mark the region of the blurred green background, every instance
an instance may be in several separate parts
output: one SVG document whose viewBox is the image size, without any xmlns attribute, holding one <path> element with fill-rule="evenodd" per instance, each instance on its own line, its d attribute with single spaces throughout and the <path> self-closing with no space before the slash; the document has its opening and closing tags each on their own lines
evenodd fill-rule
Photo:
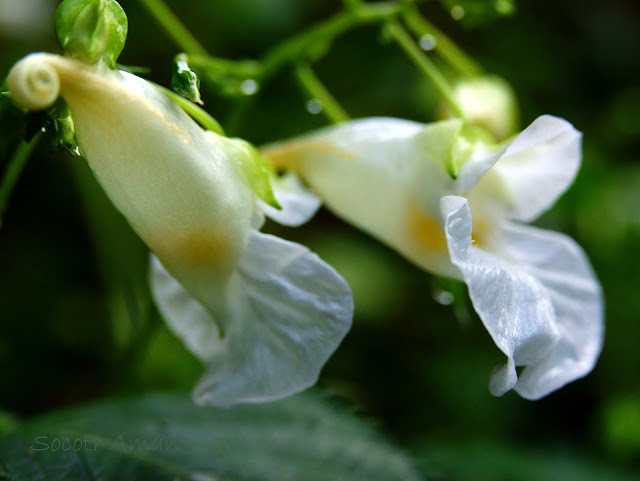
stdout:
<svg viewBox="0 0 640 481">
<path fill-rule="evenodd" d="M 536 224 L 570 234 L 586 249 L 605 290 L 607 328 L 603 353 L 593 373 L 538 402 L 525 401 L 513 393 L 495 399 L 486 390 L 490 371 L 504 359 L 468 304 L 465 286 L 431 276 L 324 210 L 306 227 L 291 230 L 268 223 L 267 230 L 307 245 L 336 268 L 352 285 L 357 310 L 353 329 L 323 371 L 319 387 L 353 402 L 364 416 L 375 419 L 387 435 L 415 458 L 424 473 L 440 479 L 491 480 L 588 479 L 640 479 L 640 263 L 640 4 L 636 1 L 521 0 L 513 17 L 475 26 L 454 21 L 440 3 L 426 2 L 421 11 L 491 72 L 507 78 L 519 96 L 523 127 L 544 112 L 565 117 L 584 133 L 584 164 L 572 189 Z M 63 406 L 110 396 L 166 389 L 188 391 L 203 368 L 164 327 L 149 299 L 146 283 L 146 249 L 105 197 L 82 159 L 52 150 L 42 141 L 20 179 L 0 229 L 0 409 L 22 418 Z M 389 115 L 423 121 L 432 120 L 438 104 L 435 91 L 396 46 L 382 42 L 379 27 L 363 27 L 340 38 L 315 68 L 320 77 L 353 117 Z M 275 43 L 340 10 L 337 0 L 173 0 L 168 3 L 213 55 L 236 59 L 257 57 Z M 230 132 L 256 144 L 294 135 L 326 124 L 324 117 L 305 110 L 307 99 L 290 71 L 285 69 L 251 98 L 226 97 L 203 82 L 202 96 L 207 108 Z M 0 0 L 0 73 L 29 51 L 58 51 L 52 22 L 56 0 Z M 136 0 L 120 1 L 129 18 L 129 38 L 120 63 L 150 68 L 149 78 L 168 87 L 176 47 Z M 6 101 L 0 101 L 0 173 L 24 133 L 23 113 Z M 442 291 L 453 292 L 453 305 L 438 304 Z"/>
</svg>

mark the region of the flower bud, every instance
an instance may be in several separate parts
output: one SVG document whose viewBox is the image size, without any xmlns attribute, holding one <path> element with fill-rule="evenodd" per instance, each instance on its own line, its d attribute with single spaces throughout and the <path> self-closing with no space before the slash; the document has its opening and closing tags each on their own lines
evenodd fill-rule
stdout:
<svg viewBox="0 0 640 481">
<path fill-rule="evenodd" d="M 56 16 L 56 32 L 59 43 L 68 55 L 89 64 L 94 64 L 103 58 L 109 67 L 115 68 L 117 58 L 123 49 L 125 44 L 128 27 L 127 17 L 121 6 L 114 0 L 64 0 L 57 9 Z"/>
<path fill-rule="evenodd" d="M 510 85 L 502 78 L 495 76 L 485 76 L 459 82 L 454 89 L 454 98 L 460 106 L 466 118 L 472 126 L 485 130 L 498 142 L 505 140 L 519 131 L 519 114 L 516 96 Z"/>
</svg>

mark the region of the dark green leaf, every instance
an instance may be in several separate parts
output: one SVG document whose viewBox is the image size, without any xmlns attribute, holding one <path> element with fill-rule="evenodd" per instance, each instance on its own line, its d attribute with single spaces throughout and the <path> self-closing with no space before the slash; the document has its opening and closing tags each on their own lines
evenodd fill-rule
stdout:
<svg viewBox="0 0 640 481">
<path fill-rule="evenodd" d="M 59 412 L 21 426 L 18 431 L 0 438 L 0 478 L 39 480 L 63 479 L 68 480 L 148 480 L 305 481 L 400 481 L 419 480 L 417 474 L 402 455 L 379 437 L 371 427 L 327 402 L 311 395 L 305 394 L 275 403 L 241 406 L 230 409 L 196 407 L 187 397 L 172 395 L 150 395 L 134 399 L 100 404 Z"/>
<path fill-rule="evenodd" d="M 0 409 L 0 434 L 8 433 L 14 429 L 18 425 L 18 421 L 9 413 Z"/>
<path fill-rule="evenodd" d="M 632 481 L 638 479 L 636 476 L 602 464 L 578 457 L 570 452 L 557 452 L 551 454 L 533 449 L 526 450 L 488 441 L 482 442 L 462 442 L 446 445 L 439 443 L 425 446 L 421 449 L 423 470 L 430 473 L 438 473 L 438 479 L 461 481 L 563 481 L 569 480 L 592 481 Z"/>
</svg>

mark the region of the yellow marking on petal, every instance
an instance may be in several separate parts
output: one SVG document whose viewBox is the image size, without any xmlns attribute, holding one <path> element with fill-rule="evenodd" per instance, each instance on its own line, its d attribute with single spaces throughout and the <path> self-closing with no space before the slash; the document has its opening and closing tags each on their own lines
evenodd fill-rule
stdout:
<svg viewBox="0 0 640 481">
<path fill-rule="evenodd" d="M 475 222 L 473 230 L 471 235 L 472 243 L 475 247 L 482 248 L 484 243 L 483 239 L 486 239 L 489 233 L 489 228 L 485 223 L 481 222 Z"/>
<path fill-rule="evenodd" d="M 165 236 L 157 235 L 148 243 L 151 248 L 161 260 L 166 259 L 172 264 L 197 267 L 199 269 L 221 273 L 234 268 L 238 250 L 229 236 L 219 231 L 205 230 L 191 230 L 178 236 L 174 234 Z"/>
<path fill-rule="evenodd" d="M 424 214 L 417 206 L 412 206 L 410 213 L 410 228 L 411 232 L 423 247 L 432 252 L 448 252 L 448 246 L 445 234 L 440 224 L 435 219 Z M 475 247 L 482 248 L 483 243 L 483 239 L 486 239 L 489 233 L 489 228 L 484 222 L 476 222 L 471 235 L 471 242 Z"/>
<path fill-rule="evenodd" d="M 409 219 L 410 225 L 410 231 L 415 237 L 421 245 L 430 251 L 439 252 L 448 252 L 448 247 L 445 235 L 443 230 L 439 223 L 433 218 L 426 215 L 416 206 L 412 206 Z"/>
<path fill-rule="evenodd" d="M 307 158 L 311 155 L 331 156 L 340 157 L 350 161 L 356 161 L 357 157 L 354 153 L 350 152 L 324 140 L 315 140 L 302 140 L 263 147 L 261 152 L 272 164 L 277 170 L 296 170 L 296 164 L 302 159 Z"/>
</svg>

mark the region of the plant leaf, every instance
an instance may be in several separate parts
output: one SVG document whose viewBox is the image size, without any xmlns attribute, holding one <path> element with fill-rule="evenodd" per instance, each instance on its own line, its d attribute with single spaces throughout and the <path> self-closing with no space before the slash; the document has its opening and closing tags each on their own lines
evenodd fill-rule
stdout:
<svg viewBox="0 0 640 481">
<path fill-rule="evenodd" d="M 106 402 L 58 412 L 24 424 L 12 433 L 0 438 L 0 479 L 31 480 L 63 479 L 67 480 L 110 479 L 208 481 L 323 481 L 330 480 L 353 481 L 410 481 L 420 479 L 405 457 L 381 438 L 371 426 L 316 396 L 306 393 L 286 400 L 267 404 L 239 406 L 233 409 L 197 408 L 185 395 L 148 395 L 132 399 Z"/>
<path fill-rule="evenodd" d="M 438 479 L 462 481 L 494 481 L 498 480 L 521 481 L 560 481 L 569 480 L 592 481 L 632 481 L 638 479 L 636 475 L 592 459 L 578 455 L 570 449 L 564 450 L 551 444 L 551 449 L 542 450 L 531 446 L 526 449 L 488 440 L 478 440 L 472 441 L 458 440 L 454 443 L 437 441 L 427 442 L 414 448 L 422 455 L 420 464 L 423 472 L 438 473 Z"/>
</svg>

